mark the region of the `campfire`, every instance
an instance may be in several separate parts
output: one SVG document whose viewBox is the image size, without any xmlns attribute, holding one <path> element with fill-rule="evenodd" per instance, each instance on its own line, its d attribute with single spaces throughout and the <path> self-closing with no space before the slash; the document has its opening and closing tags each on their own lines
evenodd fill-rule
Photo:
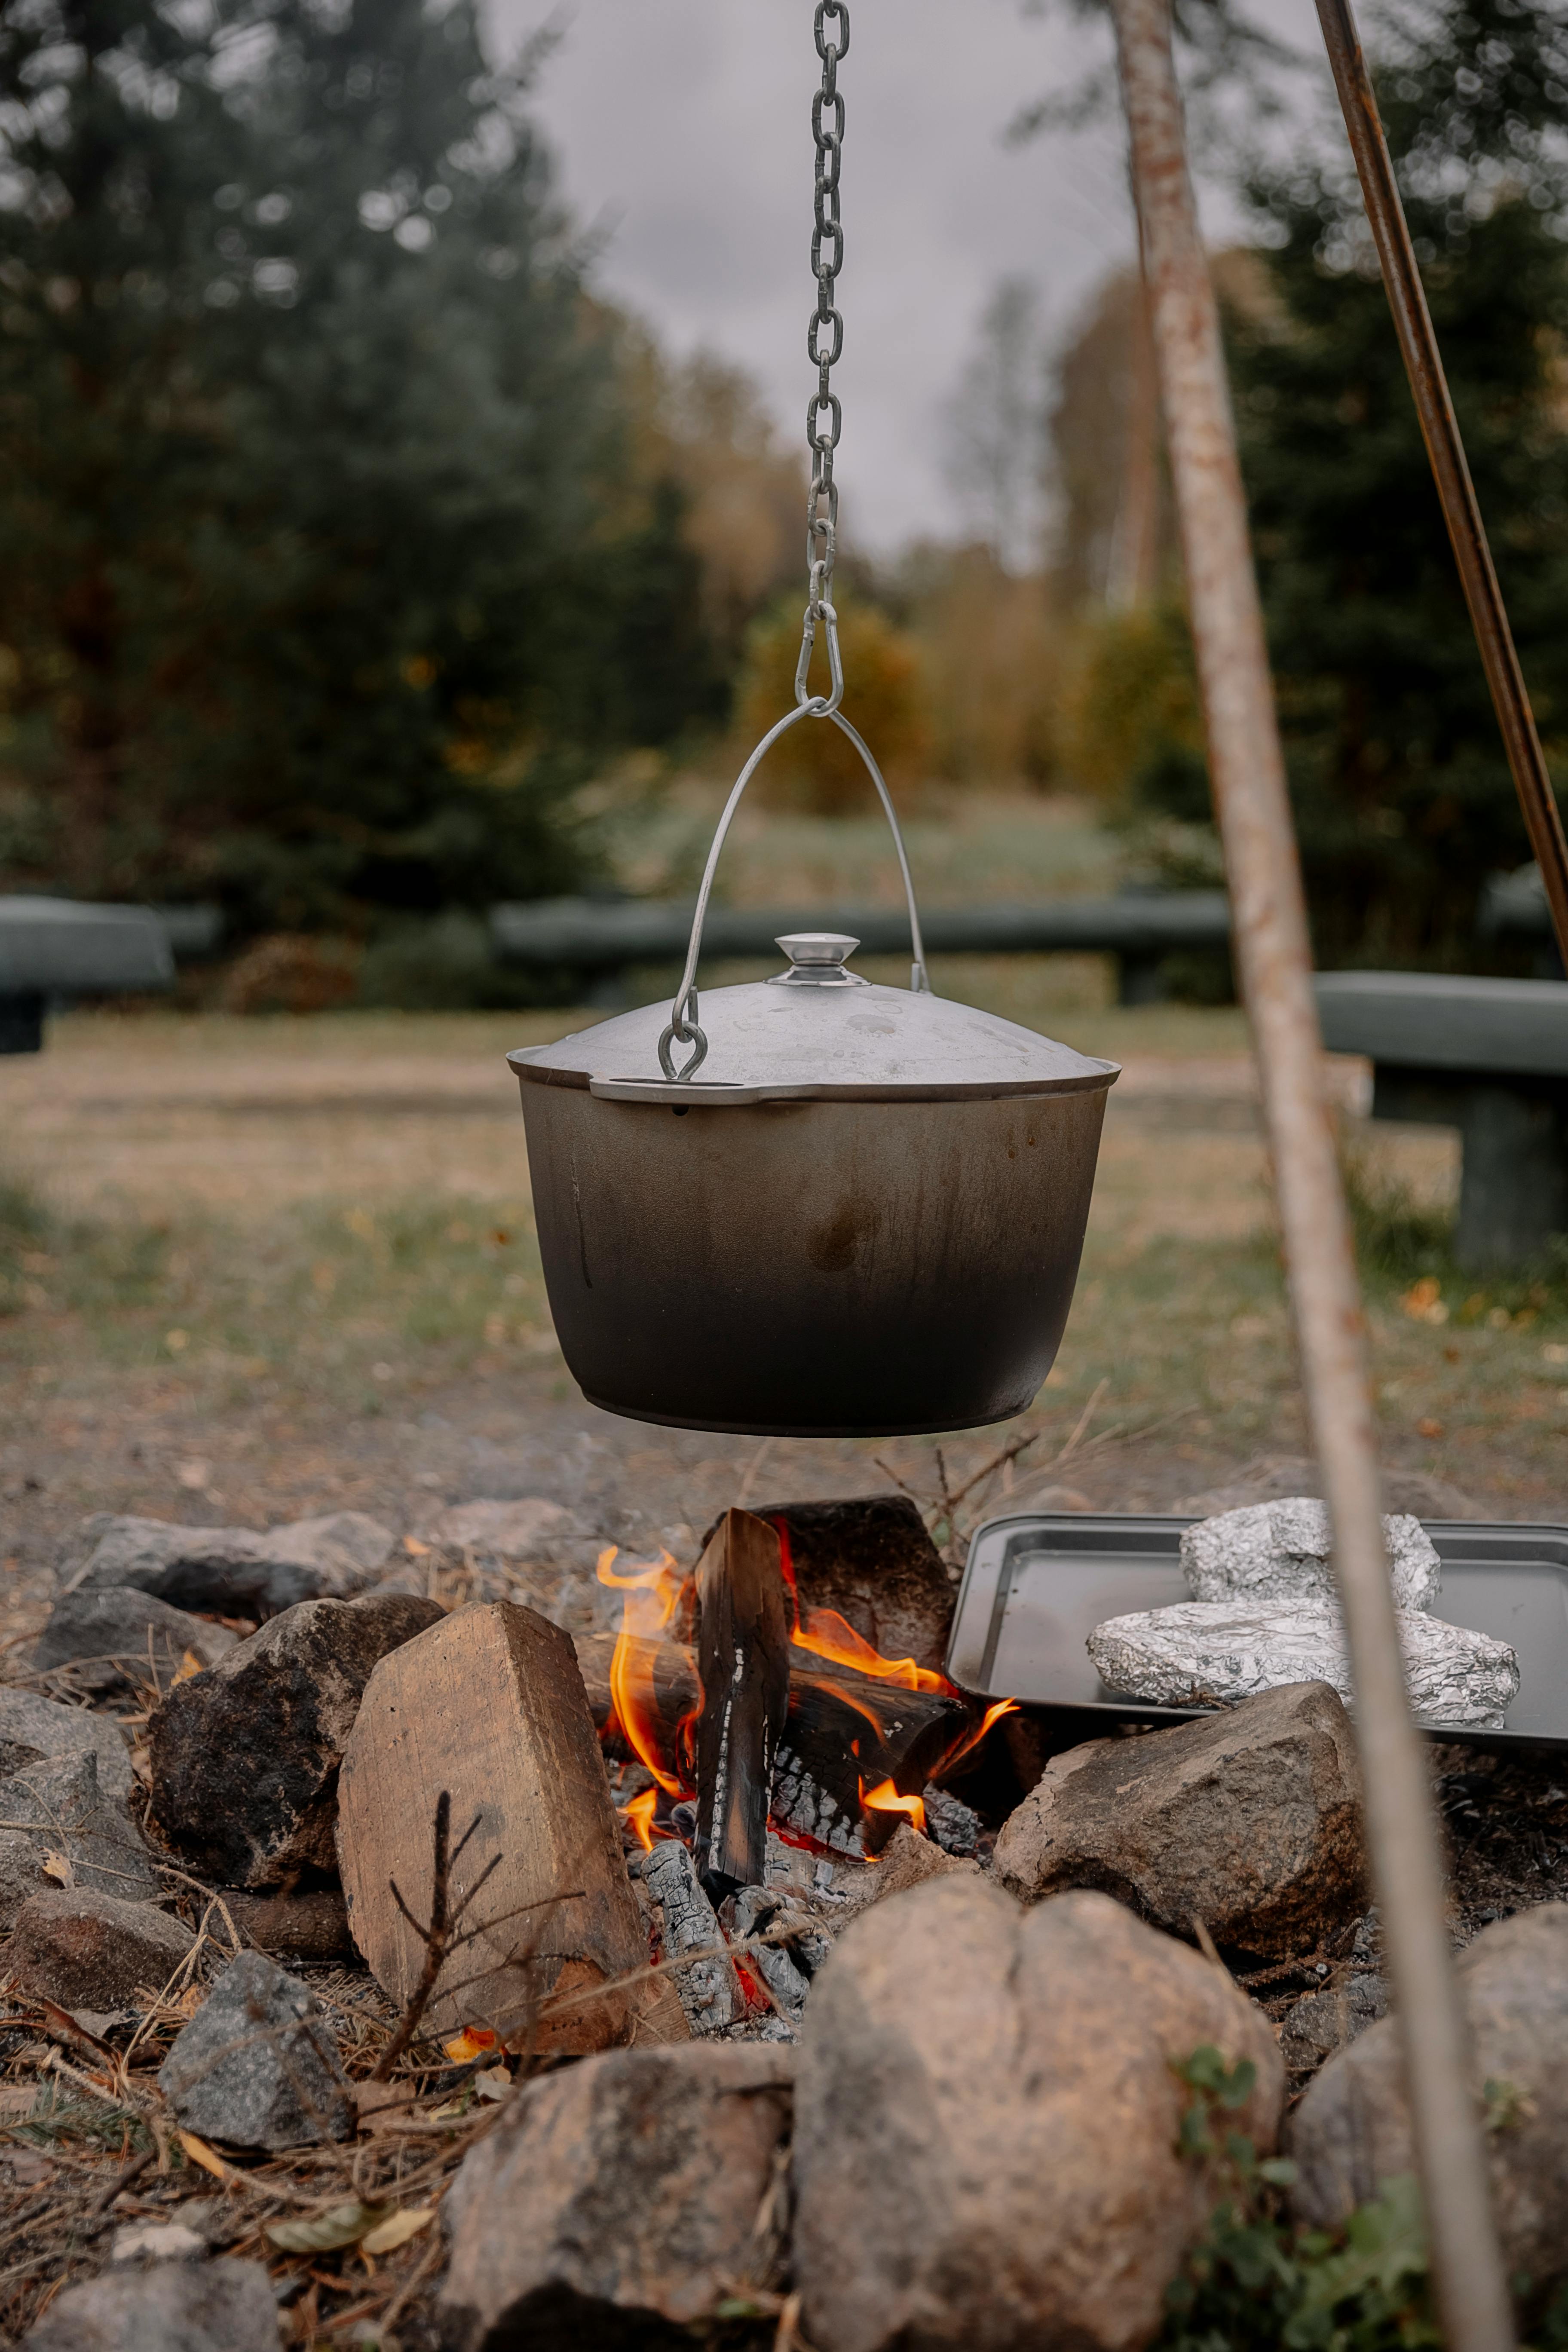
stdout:
<svg viewBox="0 0 1568 2352">
<path fill-rule="evenodd" d="M 887 1655 L 837 1607 L 803 1597 L 790 1508 L 728 1510 L 712 1528 L 696 1568 L 683 1570 L 667 1550 L 651 1561 L 627 1561 L 614 1546 L 600 1554 L 598 1581 L 622 1595 L 619 1632 L 579 1642 L 579 1657 L 625 1832 L 645 1859 L 634 1867 L 660 1915 L 648 1920 L 657 1958 L 732 1943 L 745 1949 L 768 1927 L 777 1940 L 732 1964 L 739 2001 L 715 1997 L 712 1969 L 684 1969 L 679 1981 L 690 2026 L 710 2032 L 749 2017 L 762 2028 L 793 2030 L 810 1971 L 796 1963 L 821 1942 L 821 1906 L 846 1904 L 900 1826 L 972 1853 L 985 1832 L 974 1812 L 940 1789 L 1014 1703 L 978 1708 L 935 1666 L 911 1655 Z M 926 1578 L 932 1599 L 945 1600 L 945 1574 L 916 1513 L 891 1497 L 869 1504 L 815 1507 L 802 1533 L 813 1561 L 821 1556 L 825 1508 L 836 1520 L 837 1573 L 873 1531 L 886 1541 L 890 1522 L 904 1541 L 906 1574 Z"/>
</svg>

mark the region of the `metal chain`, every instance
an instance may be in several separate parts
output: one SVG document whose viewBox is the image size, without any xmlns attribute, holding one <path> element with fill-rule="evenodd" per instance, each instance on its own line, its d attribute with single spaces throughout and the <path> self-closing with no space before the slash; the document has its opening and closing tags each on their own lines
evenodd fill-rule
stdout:
<svg viewBox="0 0 1568 2352">
<path fill-rule="evenodd" d="M 818 372 L 818 383 L 806 409 L 806 436 L 810 463 L 806 541 L 808 594 L 795 686 L 797 704 L 808 700 L 807 677 L 818 618 L 827 626 L 832 690 L 817 715 L 830 715 L 844 690 L 831 587 L 836 557 L 838 496 L 834 476 L 834 453 L 839 441 L 842 420 L 840 403 L 831 385 L 831 371 L 843 352 L 843 320 L 835 301 L 836 281 L 845 257 L 839 191 L 846 102 L 837 86 L 837 69 L 850 45 L 848 0 L 816 0 L 814 25 L 816 48 L 822 62 L 821 84 L 812 104 L 812 127 L 816 153 L 811 264 L 818 292 L 806 334 L 807 355 Z"/>
</svg>

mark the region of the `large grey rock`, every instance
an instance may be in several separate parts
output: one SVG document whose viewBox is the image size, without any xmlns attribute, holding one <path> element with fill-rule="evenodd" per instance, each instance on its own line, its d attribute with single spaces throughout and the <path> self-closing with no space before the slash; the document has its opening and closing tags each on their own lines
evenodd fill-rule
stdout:
<svg viewBox="0 0 1568 2352">
<path fill-rule="evenodd" d="M 116 2270 L 62 2292 L 23 2341 L 26 2352 L 279 2352 L 277 2308 L 267 2273 L 261 2263 L 226 2257 L 205 2263 L 165 2262 L 144 2271 Z"/>
<path fill-rule="evenodd" d="M 180 2123 L 201 2136 L 237 2146 L 278 2150 L 347 2137 L 354 2127 L 353 2109 L 326 2015 L 308 1987 L 260 1952 L 244 1951 L 218 1977 L 202 2007 L 177 2036 L 159 2074 L 159 2084 Z"/>
<path fill-rule="evenodd" d="M 1494 2207 L 1510 2273 L 1526 2273 L 1536 2290 L 1568 2276 L 1568 1904 L 1549 1904 L 1488 1927 L 1458 1959 L 1460 1991 L 1472 2041 L 1472 2083 L 1489 2108 L 1488 2150 Z M 1300 2169 L 1291 2204 L 1300 2220 L 1330 2228 L 1373 2195 L 1383 2180 L 1415 2169 L 1395 2020 L 1385 2017 L 1331 2058 L 1308 2090 L 1293 2117 L 1290 2151 Z"/>
<path fill-rule="evenodd" d="M 189 1528 L 153 1519 L 98 1515 L 85 1524 L 61 1562 L 63 1575 L 84 1590 L 132 1586 L 184 1608 L 237 1616 L 268 1617 L 304 1600 L 324 1597 L 346 1598 L 365 1588 L 384 1567 L 395 1542 L 392 1531 L 364 1513 L 343 1511 L 279 1526 L 263 1534 L 237 1528 Z"/>
<path fill-rule="evenodd" d="M 115 1720 L 23 1689 L 0 1689 L 0 1777 L 6 1777 L 37 1761 L 91 1748 L 98 1757 L 98 1784 L 105 1799 L 125 1801 L 131 1796 L 134 1780 L 125 1736 Z"/>
<path fill-rule="evenodd" d="M 162 1989 L 191 1950 L 195 1937 L 182 1921 L 147 1901 L 135 1902 L 83 1887 L 45 1892 L 28 1898 L 17 1914 L 5 1963 L 28 1995 L 48 1999 L 66 2009 L 107 2011 L 122 2007 L 141 1988 Z"/>
<path fill-rule="evenodd" d="M 1332 1601 L 1336 1596 L 1332 1570 L 1332 1532 L 1326 1505 L 1313 1496 L 1295 1496 L 1226 1510 L 1184 1530 L 1179 1547 L 1189 1591 L 1194 1601 L 1219 1601 L 1232 1599 Z M 1418 1519 L 1409 1515 L 1386 1515 L 1383 1521 L 1396 1607 L 1429 1612 L 1439 1596 L 1442 1563 Z"/>
<path fill-rule="evenodd" d="M 1107 1690 L 1152 1704 L 1173 1706 L 1226 1704 L 1281 1685 L 1315 1680 L 1330 1684 L 1349 1705 L 1353 1696 L 1348 1647 L 1338 1609 L 1321 1603 L 1289 1605 L 1276 1601 L 1238 1599 L 1211 1602 L 1193 1601 L 1123 1615 L 1095 1627 L 1085 1646 Z M 1420 1612 L 1402 1609 L 1396 1617 L 1412 1709 L 1422 1723 L 1499 1728 L 1519 1687 L 1520 1671 L 1515 1651 L 1499 1640 Z"/>
<path fill-rule="evenodd" d="M 773 2231 L 757 2229 L 788 2134 L 793 2052 L 774 2044 L 693 2045 L 612 2051 L 529 2084 L 514 2095 L 498 2126 L 466 2158 L 444 2202 L 452 2257 L 441 2297 L 445 2341 L 459 2352 L 497 2352 L 526 2342 L 531 2352 L 582 2352 L 584 2347 L 666 2343 L 668 2332 L 705 2317 L 722 2297 L 778 2286 L 780 2200 Z"/>
<path fill-rule="evenodd" d="M 132 1684 L 168 1685 L 190 1652 L 206 1667 L 235 1646 L 237 1637 L 231 1630 L 174 1606 L 132 1586 L 78 1590 L 58 1599 L 34 1648 L 31 1664 L 37 1674 L 70 1664 L 73 1683 L 97 1693 L 113 1692 Z"/>
<path fill-rule="evenodd" d="M 439 1603 L 412 1596 L 369 1594 L 352 1601 L 319 1600 L 296 1604 L 233 1648 L 214 1670 L 173 1688 L 150 1725 L 153 1818 L 161 1833 L 210 1877 L 238 1886 L 268 1886 L 306 1866 L 335 1867 L 336 1782 L 339 1766 L 371 1672 L 381 1658 L 441 1619 Z"/>
<path fill-rule="evenodd" d="M 998 1835 L 994 1864 L 1001 1883 L 1026 1902 L 1076 1886 L 1098 1886 L 1172 1932 L 1190 1937 L 1199 1918 L 1217 1940 L 1270 1957 L 1313 1949 L 1326 1931 L 1359 1914 L 1365 1901 L 1358 1764 L 1352 1726 L 1338 1696 L 1320 1682 L 1270 1691 L 1203 1720 L 1131 1738 L 1097 1741 L 1057 1756 Z"/>
<path fill-rule="evenodd" d="M 981 1878 L 956 1873 L 868 1908 L 847 1928 L 815 1981 L 796 2054 L 795 2273 L 804 2297 L 804 2332 L 820 2352 L 1034 2352 L 1035 2347 L 1117 2352 L 1149 2344 L 1162 2323 L 1164 2291 L 1209 2215 L 1210 2185 L 1176 2150 L 1185 2095 L 1172 2068 L 1205 2043 L 1257 2066 L 1256 2087 L 1231 2120 L 1260 2150 L 1271 2146 L 1282 2100 L 1282 2071 L 1270 2026 L 1224 1972 L 1097 1892 L 1063 1895 L 1026 1912 Z"/>
<path fill-rule="evenodd" d="M 67 1882 L 72 1888 L 110 1894 L 129 1901 L 153 1899 L 163 1890 L 144 1843 L 119 1797 L 106 1801 L 100 1789 L 97 1752 L 84 1748 L 25 1768 L 0 1785 L 0 1931 L 10 1931 L 24 1903 Z"/>
</svg>

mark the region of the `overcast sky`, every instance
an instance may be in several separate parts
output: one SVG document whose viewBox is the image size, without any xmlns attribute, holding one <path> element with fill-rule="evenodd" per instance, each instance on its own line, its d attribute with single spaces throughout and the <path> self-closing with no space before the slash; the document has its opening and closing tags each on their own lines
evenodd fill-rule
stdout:
<svg viewBox="0 0 1568 2352">
<path fill-rule="evenodd" d="M 846 409 L 838 464 L 847 537 L 879 551 L 961 521 L 943 468 L 942 415 L 990 289 L 1002 275 L 1026 275 L 1037 287 L 1047 329 L 1059 334 L 1098 279 L 1134 251 L 1119 128 L 1008 147 L 1002 133 L 1020 103 L 1073 79 L 1100 37 L 1056 16 L 1026 17 L 1017 0 L 853 0 L 851 48 L 840 75 L 847 109 L 842 182 L 847 259 L 838 288 L 847 342 L 835 379 Z M 539 88 L 538 111 L 559 163 L 563 191 L 580 221 L 603 232 L 600 289 L 641 314 L 673 352 L 704 346 L 742 364 L 760 384 L 780 425 L 801 436 L 812 378 L 804 342 L 815 293 L 809 272 L 813 155 L 809 112 L 817 77 L 810 0 L 567 0 L 552 18 L 566 29 Z M 489 0 L 492 37 L 508 49 L 551 15 L 542 0 Z M 1308 0 L 1277 0 L 1269 14 L 1309 15 Z M 1211 233 L 1225 233 L 1226 205 L 1207 200 Z"/>
</svg>

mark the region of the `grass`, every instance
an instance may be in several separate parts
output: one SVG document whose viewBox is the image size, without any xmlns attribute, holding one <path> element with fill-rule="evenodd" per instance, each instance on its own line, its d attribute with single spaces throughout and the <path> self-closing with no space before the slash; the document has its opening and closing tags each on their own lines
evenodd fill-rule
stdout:
<svg viewBox="0 0 1568 2352">
<path fill-rule="evenodd" d="M 228 1432 L 295 1433 L 319 1463 L 352 1457 L 353 1425 L 390 1414 L 389 1432 L 437 1413 L 457 1429 L 523 1425 L 537 1405 L 572 1404 L 575 1393 L 553 1345 L 534 1241 L 516 1095 L 501 1054 L 596 1019 L 595 1013 L 402 1015 L 365 1013 L 254 1019 L 156 1013 L 63 1016 L 41 1057 L 0 1062 L 8 1188 L 0 1191 L 0 1476 L 34 1467 L 48 1429 L 79 1433 L 68 1465 L 77 1496 L 105 1492 L 115 1422 L 136 1419 L 135 1444 L 220 1454 Z M 937 988 L 1127 1065 L 1110 1101 L 1080 1282 L 1059 1360 L 1037 1410 L 1067 1431 L 1093 1397 L 1092 1432 L 1153 1430 L 1142 1454 L 1100 1452 L 1079 1484 L 1098 1507 L 1149 1507 L 1219 1481 L 1252 1454 L 1303 1452 L 1305 1440 L 1262 1144 L 1252 1108 L 1245 1020 L 1236 1008 L 1117 1007 L 1107 958 L 940 959 Z M 1484 1284 L 1459 1276 L 1449 1253 L 1457 1146 L 1438 1131 L 1357 1127 L 1347 1157 L 1388 1460 L 1448 1479 L 1504 1516 L 1568 1517 L 1560 1468 L 1568 1418 L 1568 1266 L 1549 1265 Z M 930 899 L 1110 887 L 1118 849 L 1081 807 L 976 794 L 916 814 L 910 832 L 917 878 Z M 833 823 L 744 809 L 721 872 L 736 900 L 895 896 L 894 871 L 879 818 Z M 642 887 L 689 887 L 722 782 L 686 785 L 626 838 L 627 877 Z M 761 965 L 705 971 L 705 986 L 763 972 Z M 650 1000 L 676 975 L 638 975 Z M 901 982 L 901 958 L 868 971 Z"/>
</svg>

